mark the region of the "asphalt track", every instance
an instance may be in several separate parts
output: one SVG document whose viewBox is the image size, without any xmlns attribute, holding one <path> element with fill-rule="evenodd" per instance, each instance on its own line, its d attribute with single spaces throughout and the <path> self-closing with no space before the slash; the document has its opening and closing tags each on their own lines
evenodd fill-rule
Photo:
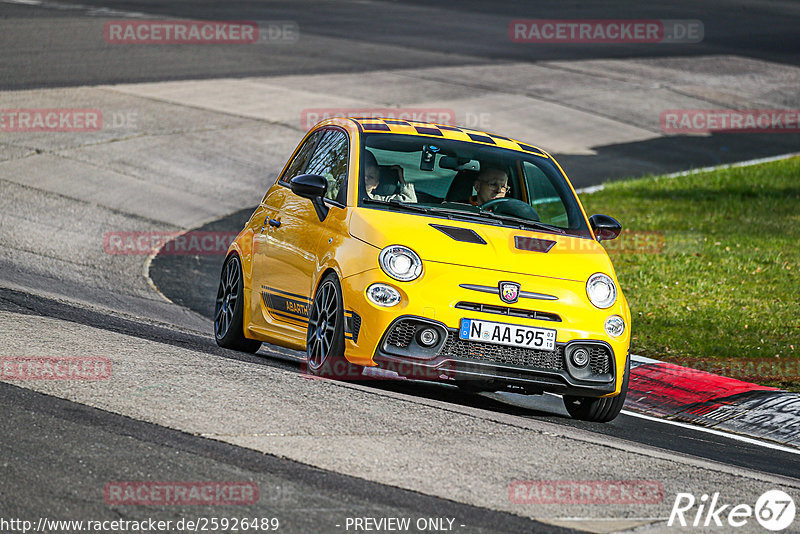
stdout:
<svg viewBox="0 0 800 534">
<path fill-rule="evenodd" d="M 800 65 L 797 4 L 770 1 L 750 6 L 733 2 L 677 3 L 662 7 L 623 2 L 594 7 L 518 3 L 490 4 L 478 2 L 401 3 L 367 2 L 330 3 L 122 2 L 87 1 L 76 4 L 42 2 L 37 5 L 7 2 L 1 4 L 4 58 L 0 63 L 0 87 L 7 91 L 121 83 L 335 73 L 368 73 L 376 70 L 493 65 L 520 62 L 643 58 L 667 61 L 676 57 L 728 55 L 793 66 Z M 287 453 L 267 454 L 183 431 L 123 415 L 117 408 L 98 409 L 71 392 L 34 393 L 24 384 L 0 384 L 4 429 L 0 433 L 3 487 L 0 491 L 0 516 L 81 518 L 146 517 L 176 518 L 196 514 L 196 509 L 113 508 L 102 503 L 102 485 L 109 480 L 130 479 L 208 480 L 241 479 L 258 481 L 263 499 L 246 513 L 279 515 L 286 531 L 336 530 L 346 516 L 444 516 L 457 518 L 467 531 L 558 531 L 558 527 L 531 521 L 534 510 L 499 511 L 487 497 L 446 498 L 459 492 L 401 489 L 414 485 L 401 478 L 396 484 L 374 482 L 380 476 L 352 476 L 353 469 L 321 469 L 286 459 Z M 57 262 L 46 278 L 30 266 L 42 256 L 47 263 L 49 251 L 34 247 L 3 256 L 0 312 L 6 312 L 0 335 L 11 338 L 27 319 L 45 318 L 201 354 L 241 381 L 232 364 L 272 368 L 291 375 L 300 374 L 300 362 L 289 352 L 251 357 L 220 349 L 203 333 L 221 257 L 157 257 L 149 271 L 155 283 L 170 299 L 199 316 L 129 293 L 110 294 L 102 285 L 83 288 L 67 270 L 82 268 Z M 800 472 L 797 455 L 695 430 L 623 415 L 609 425 L 590 425 L 569 420 L 556 400 L 464 394 L 450 387 L 405 381 L 358 384 L 355 390 L 390 403 L 399 400 L 446 413 L 468 414 L 485 422 L 498 420 L 515 428 L 560 428 L 565 435 L 612 445 L 608 455 L 585 452 L 595 463 L 621 461 L 631 449 L 733 476 L 739 470 L 758 482 L 797 488 Z M 558 155 L 580 186 L 650 170 L 664 172 L 795 151 L 800 143 L 797 135 L 728 134 L 703 137 L 666 137 L 597 147 L 594 155 Z M 136 11 L 164 17 L 296 21 L 303 37 L 293 46 L 207 50 L 178 46 L 118 51 L 86 36 L 86 29 L 120 15 L 95 9 L 105 7 L 124 13 Z M 707 37 L 699 45 L 537 47 L 534 51 L 507 41 L 507 21 L 514 18 L 610 18 L 674 18 L 703 20 Z M 253 204 L 247 199 L 205 227 L 216 230 L 238 230 Z M 115 275 L 113 263 L 97 276 L 110 278 L 109 286 L 139 273 L 123 270 Z M 50 211 L 66 224 L 84 225 L 83 213 Z M 578 464 L 571 476 L 590 479 L 598 473 Z M 4 193 L 9 203 L 20 194 L 6 177 Z M 54 347 L 63 344 L 60 330 L 46 332 Z M 50 219 L 28 214 L 28 222 L 41 225 Z M 571 524 L 600 532 L 596 522 Z M 677 489 L 673 475 L 664 475 L 665 486 Z M 30 226 L 9 226 L 9 232 L 25 232 Z M 740 493 L 757 496 L 751 482 Z M 574 512 L 560 509 L 548 515 L 562 517 Z M 704 479 L 687 476 L 699 489 Z"/>
<path fill-rule="evenodd" d="M 748 99 L 755 108 L 781 108 L 796 105 L 796 92 L 791 83 L 782 89 L 760 92 L 749 99 L 734 97 L 739 81 L 759 80 L 764 70 L 730 63 L 731 57 L 785 65 L 799 66 L 800 37 L 796 30 L 800 9 L 796 3 L 776 1 L 745 3 L 731 1 L 683 2 L 655 5 L 626 1 L 565 6 L 562 2 L 504 2 L 488 7 L 486 2 L 321 2 L 140 2 L 92 0 L 79 2 L 40 0 L 4 0 L 2 8 L 6 21 L 16 21 L 2 26 L 4 56 L 0 66 L 0 90 L 164 81 L 338 73 L 359 74 L 368 87 L 371 72 L 383 69 L 412 69 L 506 65 L 515 70 L 517 64 L 552 64 L 554 70 L 516 90 L 548 101 L 559 102 L 614 118 L 631 112 L 624 105 L 627 99 L 643 98 L 642 94 L 627 95 L 621 90 L 630 73 L 616 68 L 613 60 L 644 60 L 694 75 L 729 76 L 724 87 L 697 95 L 691 82 L 678 83 L 675 91 L 688 99 L 670 107 L 741 107 Z M 717 133 L 706 136 L 683 135 L 655 137 L 639 141 L 598 144 L 590 156 L 553 150 L 577 188 L 604 180 L 651 173 L 662 173 L 795 152 L 800 143 L 799 134 Z M 107 46 L 101 38 L 103 22 L 132 16 L 218 20 L 254 20 L 263 23 L 289 21 L 299 26 L 299 39 L 260 46 L 228 46 L 199 48 L 191 46 Z M 629 44 L 519 44 L 510 41 L 507 26 L 512 19 L 661 19 L 700 20 L 704 25 L 704 39 L 700 43 L 635 45 Z M 590 75 L 608 79 L 605 96 L 573 103 L 560 93 L 580 92 L 586 80 L 563 78 L 577 61 L 602 61 Z M 664 79 L 654 74 L 652 79 L 639 82 L 643 91 L 658 89 L 671 81 L 670 73 Z M 549 135 L 584 125 L 566 122 L 544 131 Z M 616 100 L 616 106 L 607 107 L 606 99 Z"/>
<path fill-rule="evenodd" d="M 500 62 L 720 55 L 733 54 L 797 66 L 800 37 L 795 29 L 799 9 L 796 3 L 776 1 L 742 3 L 726 0 L 702 2 L 677 1 L 656 5 L 626 1 L 565 5 L 556 1 L 531 3 L 522 1 L 496 3 L 450 0 L 435 2 L 315 2 L 310 0 L 257 2 L 191 1 L 150 2 L 93 0 L 53 3 L 44 0 L 38 5 L 8 3 L 3 8 L 5 16 L 23 20 L 4 36 L 7 54 L 0 73 L 5 88 L 124 83 L 174 79 L 337 72 L 365 72 L 383 68 L 402 68 Z M 294 21 L 300 26 L 300 38 L 290 45 L 265 50 L 255 47 L 239 47 L 232 50 L 206 51 L 200 54 L 190 46 L 163 47 L 155 52 L 145 49 L 126 52 L 125 57 L 76 31 L 90 21 L 72 20 L 78 15 L 111 19 L 130 13 L 143 13 L 157 17 L 214 20 Z M 513 19 L 691 19 L 703 21 L 705 37 L 701 43 L 642 45 L 620 44 L 601 46 L 589 44 L 519 46 L 508 38 L 508 23 Z M 31 33 L 29 24 L 45 17 L 55 23 Z M 81 62 L 74 62 L 78 38 L 80 46 Z"/>
<path fill-rule="evenodd" d="M 347 517 L 409 517 L 414 521 L 427 517 L 456 518 L 456 528 L 470 532 L 568 532 L 572 530 L 547 525 L 511 514 L 482 509 L 317 469 L 248 450 L 127 418 L 6 384 L 0 384 L 0 406 L 6 426 L 29 429 L 23 439 L 11 432 L 0 434 L 4 461 L 16 467 L 4 477 L 2 517 L 38 518 L 42 516 L 96 519 L 116 518 L 112 507 L 102 502 L 103 486 L 110 481 L 127 480 L 142 473 L 157 472 L 166 479 L 197 480 L 247 480 L 258 483 L 260 500 L 256 505 L 216 507 L 212 515 L 218 517 L 279 518 L 281 532 L 341 531 Z M 186 517 L 198 517 L 197 506 L 175 506 L 158 508 L 126 507 L 115 511 L 126 519 L 139 521 L 149 519 L 178 521 Z M 85 501 L 76 506 L 76 498 Z"/>
</svg>

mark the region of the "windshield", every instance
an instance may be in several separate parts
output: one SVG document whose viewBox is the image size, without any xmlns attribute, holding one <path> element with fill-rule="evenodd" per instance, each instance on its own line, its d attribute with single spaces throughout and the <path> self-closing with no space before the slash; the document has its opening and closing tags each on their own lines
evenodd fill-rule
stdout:
<svg viewBox="0 0 800 534">
<path fill-rule="evenodd" d="M 511 150 L 459 141 L 392 134 L 370 134 L 364 136 L 359 185 L 359 206 L 421 213 L 427 215 L 567 234 L 589 238 L 590 233 L 576 199 L 562 174 L 551 159 Z"/>
</svg>

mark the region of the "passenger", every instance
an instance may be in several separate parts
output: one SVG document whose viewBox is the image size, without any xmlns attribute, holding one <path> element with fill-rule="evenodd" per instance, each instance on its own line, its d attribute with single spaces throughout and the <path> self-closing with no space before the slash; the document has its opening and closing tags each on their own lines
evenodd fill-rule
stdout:
<svg viewBox="0 0 800 534">
<path fill-rule="evenodd" d="M 480 170 L 473 186 L 477 193 L 469 199 L 471 204 L 480 206 L 494 199 L 503 198 L 510 189 L 508 185 L 508 177 L 505 171 L 499 168 L 493 167 L 485 167 Z"/>
<path fill-rule="evenodd" d="M 397 180 L 399 183 L 399 190 L 393 194 L 387 195 L 381 195 L 373 193 L 380 183 L 380 170 L 381 170 L 374 155 L 369 151 L 365 151 L 365 187 L 367 195 L 370 199 L 382 200 L 386 201 L 393 200 L 397 200 L 402 202 L 417 203 L 417 198 L 413 184 L 406 182 L 404 178 L 403 169 L 400 165 L 393 165 L 385 168 L 387 168 L 397 171 Z"/>
</svg>

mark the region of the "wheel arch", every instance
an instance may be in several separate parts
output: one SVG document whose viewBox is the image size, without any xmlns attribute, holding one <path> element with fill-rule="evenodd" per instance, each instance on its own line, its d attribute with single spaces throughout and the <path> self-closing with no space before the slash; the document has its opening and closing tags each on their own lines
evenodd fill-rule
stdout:
<svg viewBox="0 0 800 534">
<path fill-rule="evenodd" d="M 342 277 L 340 272 L 332 266 L 326 266 L 321 269 L 314 284 L 313 289 L 311 293 L 312 301 L 322 281 L 326 278 L 328 274 L 334 274 L 339 281 L 341 286 Z M 344 302 L 344 295 L 342 295 L 343 300 Z"/>
<path fill-rule="evenodd" d="M 244 285 L 245 289 L 249 289 L 251 286 L 252 272 L 252 266 L 249 254 L 245 254 L 239 241 L 242 238 L 241 233 L 237 238 L 232 241 L 225 258 L 226 263 L 233 254 L 238 256 L 241 265 Z"/>
</svg>

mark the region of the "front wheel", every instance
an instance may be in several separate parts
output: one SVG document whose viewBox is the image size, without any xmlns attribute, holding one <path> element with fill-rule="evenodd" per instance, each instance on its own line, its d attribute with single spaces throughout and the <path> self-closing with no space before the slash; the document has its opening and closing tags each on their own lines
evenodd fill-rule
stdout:
<svg viewBox="0 0 800 534">
<path fill-rule="evenodd" d="M 617 396 L 613 397 L 596 398 L 590 397 L 564 396 L 563 401 L 568 413 L 574 418 L 580 420 L 594 422 L 608 422 L 616 418 L 620 412 L 625 402 L 628 386 L 630 370 L 630 356 L 628 356 L 624 375 L 621 390 Z"/>
<path fill-rule="evenodd" d="M 261 347 L 261 341 L 245 338 L 243 324 L 244 291 L 241 264 L 238 256 L 234 254 L 227 258 L 222 270 L 216 301 L 214 316 L 214 333 L 217 344 L 222 347 L 245 352 L 254 353 Z"/>
<path fill-rule="evenodd" d="M 344 356 L 344 315 L 342 291 L 339 281 L 335 274 L 331 273 L 324 277 L 317 290 L 313 301 L 308 323 L 306 344 L 308 372 L 313 375 L 342 380 L 358 380 L 361 376 L 362 367 L 349 363 Z"/>
</svg>

